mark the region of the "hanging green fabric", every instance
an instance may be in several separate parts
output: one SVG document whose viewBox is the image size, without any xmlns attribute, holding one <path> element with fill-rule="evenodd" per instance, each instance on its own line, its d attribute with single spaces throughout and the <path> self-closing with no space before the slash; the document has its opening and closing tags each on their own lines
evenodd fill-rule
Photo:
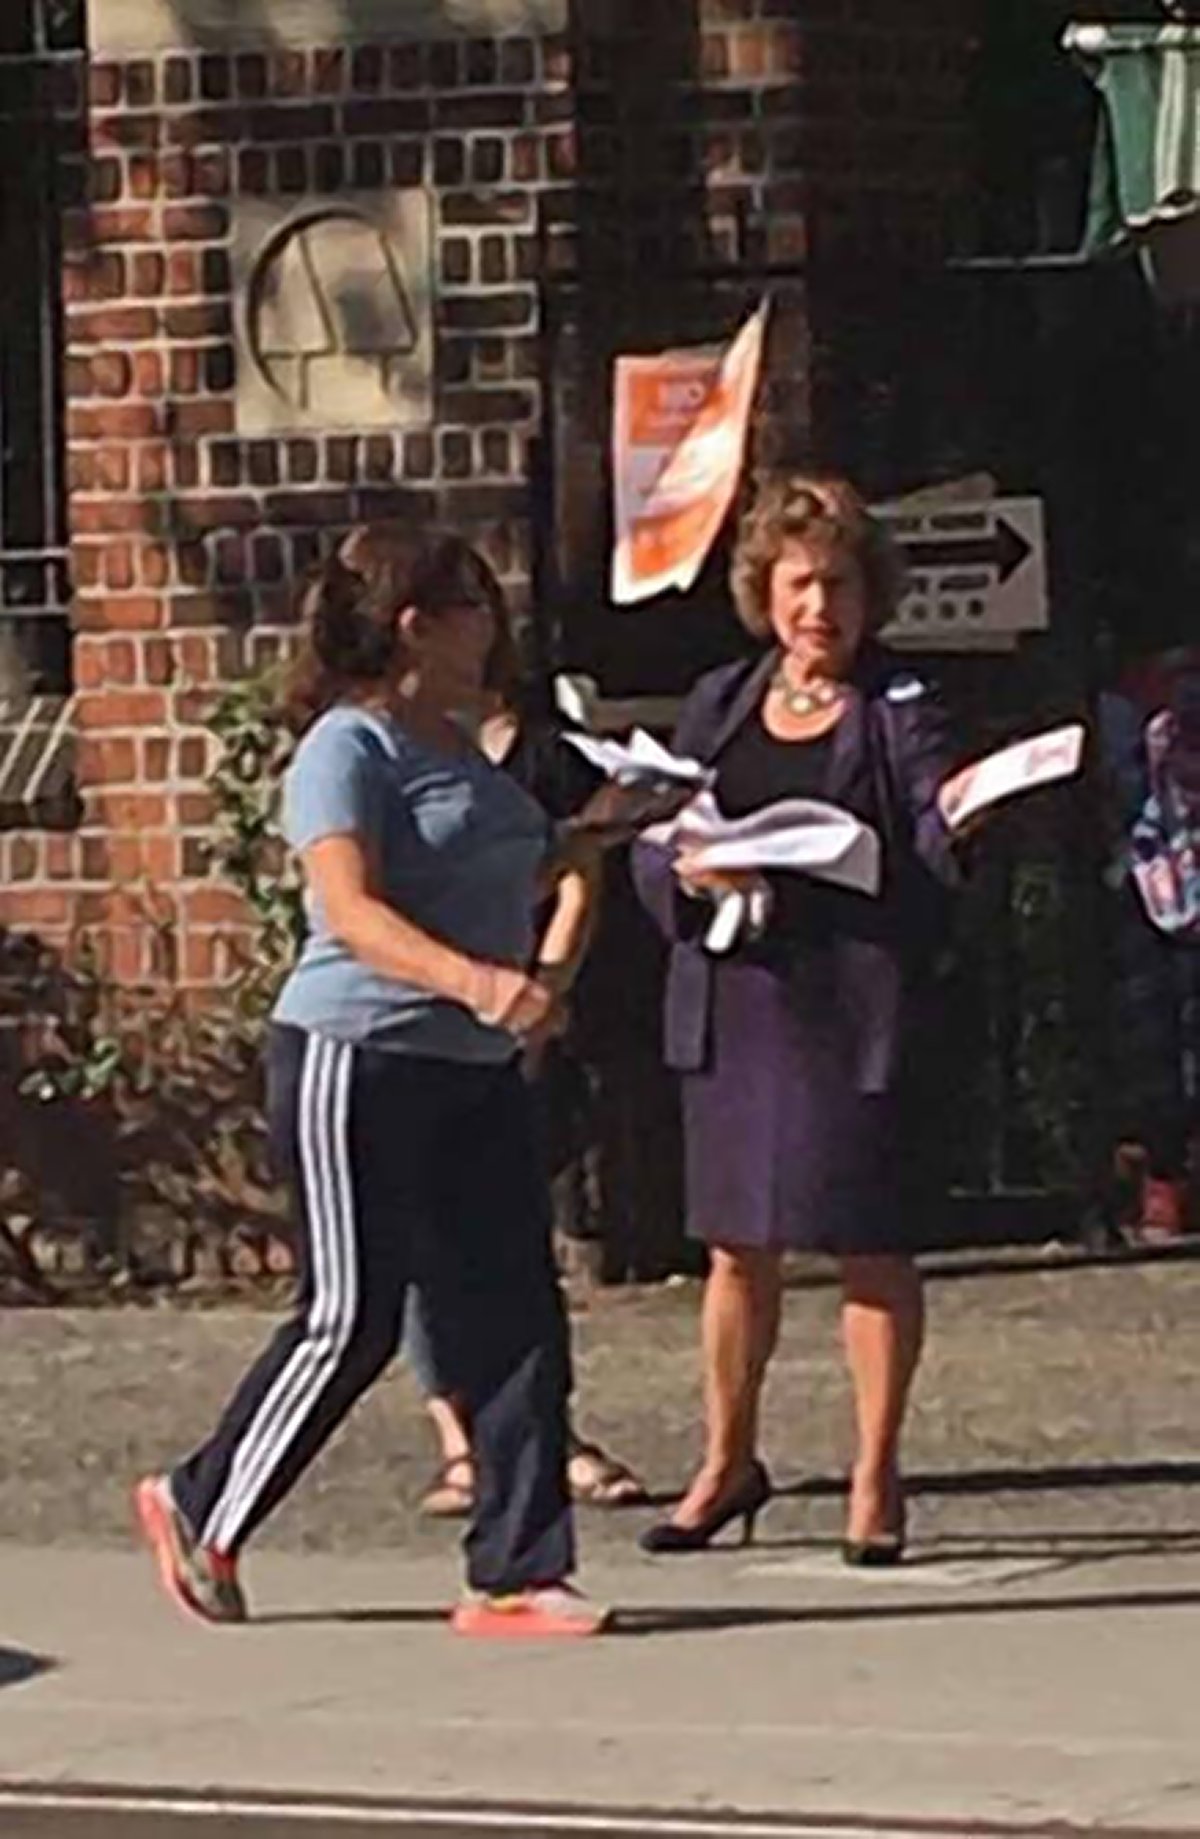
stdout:
<svg viewBox="0 0 1200 1839">
<path fill-rule="evenodd" d="M 1084 249 L 1091 255 L 1115 247 L 1141 232 L 1190 214 L 1200 205 L 1200 27 L 1178 24 L 1153 26 L 1076 24 L 1067 28 L 1063 45 L 1075 55 L 1097 88 L 1102 105 L 1093 163 Z"/>
</svg>

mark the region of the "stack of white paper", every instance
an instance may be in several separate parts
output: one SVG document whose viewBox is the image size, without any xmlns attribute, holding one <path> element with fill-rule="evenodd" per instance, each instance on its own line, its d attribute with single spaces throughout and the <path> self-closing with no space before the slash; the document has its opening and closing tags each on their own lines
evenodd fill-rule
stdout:
<svg viewBox="0 0 1200 1839">
<path fill-rule="evenodd" d="M 781 800 L 734 820 L 723 816 L 711 791 L 701 792 L 675 819 L 646 831 L 647 839 L 691 856 L 699 867 L 714 871 L 748 871 L 768 869 L 800 871 L 868 895 L 878 895 L 881 876 L 881 848 L 877 832 L 845 810 L 822 801 L 800 798 Z"/>
<path fill-rule="evenodd" d="M 563 737 L 590 763 L 618 784 L 650 789 L 664 787 L 706 787 L 714 783 L 715 773 L 693 759 L 674 755 L 643 730 L 634 728 L 626 744 L 574 732 Z"/>
<path fill-rule="evenodd" d="M 881 885 L 881 848 L 877 832 L 846 811 L 822 801 L 801 798 L 777 801 L 736 820 L 723 816 L 710 790 L 698 794 L 677 817 L 646 830 L 645 838 L 679 853 L 686 852 L 698 867 L 715 872 L 785 870 L 802 873 L 874 897 Z M 703 943 L 710 952 L 721 954 L 732 949 L 745 930 L 761 920 L 761 907 L 752 893 L 732 892 L 720 895 Z"/>
<path fill-rule="evenodd" d="M 992 805 L 1008 798 L 1072 777 L 1080 768 L 1085 734 L 1084 724 L 1074 723 L 1029 738 L 1006 747 L 961 770 L 941 789 L 943 815 L 952 829 L 958 829 Z"/>
</svg>

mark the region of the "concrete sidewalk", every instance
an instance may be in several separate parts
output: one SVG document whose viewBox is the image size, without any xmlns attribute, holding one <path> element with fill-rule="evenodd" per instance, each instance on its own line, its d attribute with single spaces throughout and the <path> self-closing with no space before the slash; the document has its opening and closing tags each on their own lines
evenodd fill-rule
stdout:
<svg viewBox="0 0 1200 1839">
<path fill-rule="evenodd" d="M 892 1577 L 848 1577 L 828 1549 L 774 1536 L 764 1545 L 684 1560 L 599 1562 L 586 1581 L 621 1605 L 618 1633 L 595 1644 L 496 1647 L 457 1641 L 442 1626 L 442 1608 L 457 1586 L 453 1561 L 263 1553 L 251 1567 L 257 1620 L 245 1629 L 214 1631 L 189 1624 L 155 1594 L 147 1562 L 137 1554 L 0 1547 L 0 1773 L 5 1782 L 96 1783 L 189 1790 L 407 1797 L 918 1819 L 1029 1825 L 1053 1820 L 1154 1831 L 1200 1831 L 1200 1555 L 1195 1544 L 1090 1553 L 1086 1546 L 961 1556 L 918 1549 L 911 1566 Z"/>
<path fill-rule="evenodd" d="M 894 1577 L 850 1577 L 835 1562 L 850 1425 L 832 1292 L 792 1295 L 768 1399 L 765 1448 L 783 1491 L 764 1516 L 761 1546 L 654 1564 L 633 1550 L 645 1512 L 580 1515 L 588 1585 L 622 1605 L 621 1633 L 600 1643 L 563 1648 L 484 1648 L 455 1641 L 440 1624 L 457 1584 L 454 1528 L 422 1522 L 411 1510 L 430 1469 L 430 1442 L 407 1380 L 389 1380 L 363 1406 L 269 1528 L 247 1569 L 260 1620 L 242 1631 L 192 1628 L 157 1598 L 146 1561 L 129 1550 L 129 1483 L 203 1431 L 270 1324 L 246 1311 L 51 1311 L 0 1316 L 0 1779 L 317 1794 L 945 1820 L 954 1839 L 985 1819 L 1028 1828 L 1052 1819 L 1145 1831 L 1200 1830 L 1200 1364 L 1196 1359 L 1200 1264 L 1072 1272 L 1049 1269 L 932 1286 L 932 1338 L 908 1445 L 915 1560 Z M 581 1419 L 665 1491 L 686 1479 L 699 1432 L 694 1287 L 598 1298 L 575 1322 Z"/>
</svg>

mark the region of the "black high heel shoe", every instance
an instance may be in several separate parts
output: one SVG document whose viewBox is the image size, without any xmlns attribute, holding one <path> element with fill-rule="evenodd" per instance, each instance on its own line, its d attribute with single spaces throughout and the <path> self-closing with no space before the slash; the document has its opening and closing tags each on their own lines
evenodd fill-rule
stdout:
<svg viewBox="0 0 1200 1839">
<path fill-rule="evenodd" d="M 894 1529 L 862 1540 L 844 1539 L 841 1551 L 843 1564 L 851 1568 L 889 1568 L 899 1565 L 903 1560 L 906 1543 L 906 1504 L 901 1491 Z"/>
<path fill-rule="evenodd" d="M 654 1554 L 688 1553 L 704 1550 L 726 1526 L 740 1519 L 742 1523 L 742 1545 L 752 1544 L 758 1516 L 771 1497 L 773 1491 L 769 1475 L 763 1463 L 756 1459 L 745 1481 L 738 1490 L 715 1507 L 703 1521 L 692 1527 L 681 1526 L 669 1520 L 658 1522 L 641 1535 L 638 1543 L 642 1550 Z"/>
</svg>

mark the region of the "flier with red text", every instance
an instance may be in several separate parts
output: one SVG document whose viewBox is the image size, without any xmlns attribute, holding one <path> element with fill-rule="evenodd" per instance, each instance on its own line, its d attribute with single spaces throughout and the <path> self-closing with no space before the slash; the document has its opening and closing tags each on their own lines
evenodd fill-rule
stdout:
<svg viewBox="0 0 1200 1839">
<path fill-rule="evenodd" d="M 744 459 L 751 412 L 761 369 L 768 305 L 765 299 L 729 345 L 699 347 L 617 359 L 614 382 L 614 453 L 615 539 L 611 594 L 616 604 L 631 605 L 672 588 L 683 591 L 693 586 L 733 502 Z"/>
</svg>

